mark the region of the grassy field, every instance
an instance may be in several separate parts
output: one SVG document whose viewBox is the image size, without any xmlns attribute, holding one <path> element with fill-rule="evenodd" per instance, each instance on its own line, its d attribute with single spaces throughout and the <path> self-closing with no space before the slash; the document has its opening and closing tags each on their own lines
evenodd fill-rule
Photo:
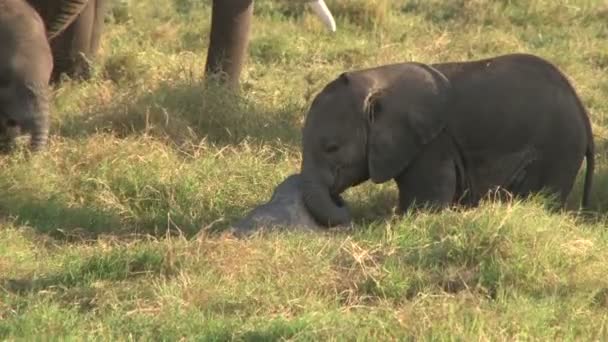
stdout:
<svg viewBox="0 0 608 342">
<path fill-rule="evenodd" d="M 23 151 L 0 160 L 0 339 L 205 340 L 390 340 L 401 339 L 456 340 L 608 340 L 608 147 L 608 5 L 601 1 L 569 0 L 327 0 L 337 19 L 338 32 L 332 36 L 304 7 L 274 0 L 257 0 L 253 36 L 240 96 L 201 83 L 208 37 L 210 8 L 207 1 L 190 0 L 121 1 L 113 10 L 93 80 L 80 83 L 66 80 L 55 90 L 51 148 L 35 156 Z M 232 222 L 269 197 L 275 185 L 300 167 L 300 126 L 314 94 L 344 70 L 410 60 L 425 62 L 474 59 L 510 52 L 530 52 L 557 63 L 575 85 L 592 118 L 598 155 L 591 217 L 546 211 L 544 198 L 506 204 L 488 202 L 477 209 L 395 217 L 391 215 L 396 197 L 395 185 L 365 185 L 349 190 L 345 196 L 354 209 L 354 229 L 319 233 L 288 232 L 263 234 L 246 240 L 233 240 L 220 233 Z M 581 196 L 581 176 L 570 198 L 570 207 L 576 209 Z"/>
</svg>

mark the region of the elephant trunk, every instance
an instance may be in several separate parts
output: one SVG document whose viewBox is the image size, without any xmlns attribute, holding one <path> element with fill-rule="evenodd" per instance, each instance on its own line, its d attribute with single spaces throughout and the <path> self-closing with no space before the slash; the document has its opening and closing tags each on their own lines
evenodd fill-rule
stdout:
<svg viewBox="0 0 608 342">
<path fill-rule="evenodd" d="M 351 217 L 349 211 L 342 200 L 338 195 L 332 195 L 328 186 L 324 185 L 314 171 L 303 169 L 302 178 L 302 194 L 304 203 L 316 221 L 320 224 L 328 227 L 347 224 L 351 221 Z"/>
<path fill-rule="evenodd" d="M 49 132 L 49 125 L 48 114 L 41 114 L 39 118 L 32 123 L 31 134 L 30 148 L 34 151 L 38 151 L 44 148 L 47 144 Z"/>
<path fill-rule="evenodd" d="M 49 118 L 49 90 L 45 87 L 36 90 L 36 101 L 32 115 L 28 116 L 24 123 L 24 127 L 30 134 L 30 148 L 34 151 L 38 151 L 42 149 L 46 146 L 48 138 L 50 121 Z"/>
<path fill-rule="evenodd" d="M 336 31 L 336 24 L 332 14 L 323 0 L 314 0 L 309 3 L 313 11 L 320 19 L 332 33 Z"/>
</svg>

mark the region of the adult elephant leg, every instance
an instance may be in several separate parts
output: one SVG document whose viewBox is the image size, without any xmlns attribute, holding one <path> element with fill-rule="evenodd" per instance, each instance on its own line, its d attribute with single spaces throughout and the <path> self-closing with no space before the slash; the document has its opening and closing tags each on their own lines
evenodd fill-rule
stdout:
<svg viewBox="0 0 608 342">
<path fill-rule="evenodd" d="M 104 23 L 105 17 L 110 7 L 110 0 L 94 0 L 95 4 L 95 13 L 94 22 L 92 28 L 90 43 L 89 47 L 90 51 L 91 58 L 95 57 L 99 48 L 101 37 L 104 27 Z"/>
<path fill-rule="evenodd" d="M 69 26 L 64 31 L 51 41 L 51 45 L 54 61 L 54 67 L 52 77 L 52 81 L 57 81 L 61 74 L 66 74 L 71 77 L 77 77 L 88 78 L 89 74 L 89 67 L 86 58 L 89 52 L 90 40 L 90 36 L 93 23 L 95 6 L 93 2 L 89 2 L 83 10 Z"/>
<path fill-rule="evenodd" d="M 234 88 L 238 86 L 239 79 L 246 56 L 249 41 L 251 24 L 253 13 L 253 0 L 213 0 L 212 11 L 212 18 L 209 47 L 207 56 L 206 69 L 206 74 L 219 74 L 221 80 L 228 83 L 228 85 Z"/>
<path fill-rule="evenodd" d="M 84 8 L 71 25 L 61 34 L 51 41 L 55 65 L 53 72 L 53 81 L 57 81 L 60 75 L 64 73 L 71 77 L 86 79 L 90 77 L 91 67 L 90 62 L 95 56 L 97 52 L 102 31 L 103 31 L 104 19 L 108 9 L 108 1 L 104 0 L 91 0 Z"/>
</svg>

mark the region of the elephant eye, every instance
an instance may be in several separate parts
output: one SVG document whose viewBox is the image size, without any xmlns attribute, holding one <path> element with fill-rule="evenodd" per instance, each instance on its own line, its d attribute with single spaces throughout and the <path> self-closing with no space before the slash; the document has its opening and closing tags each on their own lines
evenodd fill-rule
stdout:
<svg viewBox="0 0 608 342">
<path fill-rule="evenodd" d="M 336 153 L 339 149 L 339 145 L 337 143 L 333 142 L 327 142 L 323 144 L 323 149 L 325 153 L 330 154 Z"/>
</svg>

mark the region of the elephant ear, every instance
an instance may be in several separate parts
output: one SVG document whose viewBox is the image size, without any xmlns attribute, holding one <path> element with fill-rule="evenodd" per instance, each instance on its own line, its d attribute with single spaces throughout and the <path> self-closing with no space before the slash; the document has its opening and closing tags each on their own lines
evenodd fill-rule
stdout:
<svg viewBox="0 0 608 342">
<path fill-rule="evenodd" d="M 428 143 L 432 141 L 446 126 L 445 116 L 450 94 L 450 81 L 437 70 L 427 65 L 416 63 L 399 64 L 398 70 L 389 70 L 389 81 L 382 83 L 380 89 L 371 89 L 364 105 L 364 109 L 368 117 L 369 130 L 368 145 L 368 164 L 371 180 L 376 183 L 382 183 L 396 177 L 407 168 Z"/>
<path fill-rule="evenodd" d="M 50 0 L 32 0 L 31 2 L 34 8 L 36 8 L 45 23 L 48 39 L 51 40 L 64 31 L 76 18 L 83 10 L 88 3 L 89 0 L 60 0 L 56 1 Z"/>
</svg>

